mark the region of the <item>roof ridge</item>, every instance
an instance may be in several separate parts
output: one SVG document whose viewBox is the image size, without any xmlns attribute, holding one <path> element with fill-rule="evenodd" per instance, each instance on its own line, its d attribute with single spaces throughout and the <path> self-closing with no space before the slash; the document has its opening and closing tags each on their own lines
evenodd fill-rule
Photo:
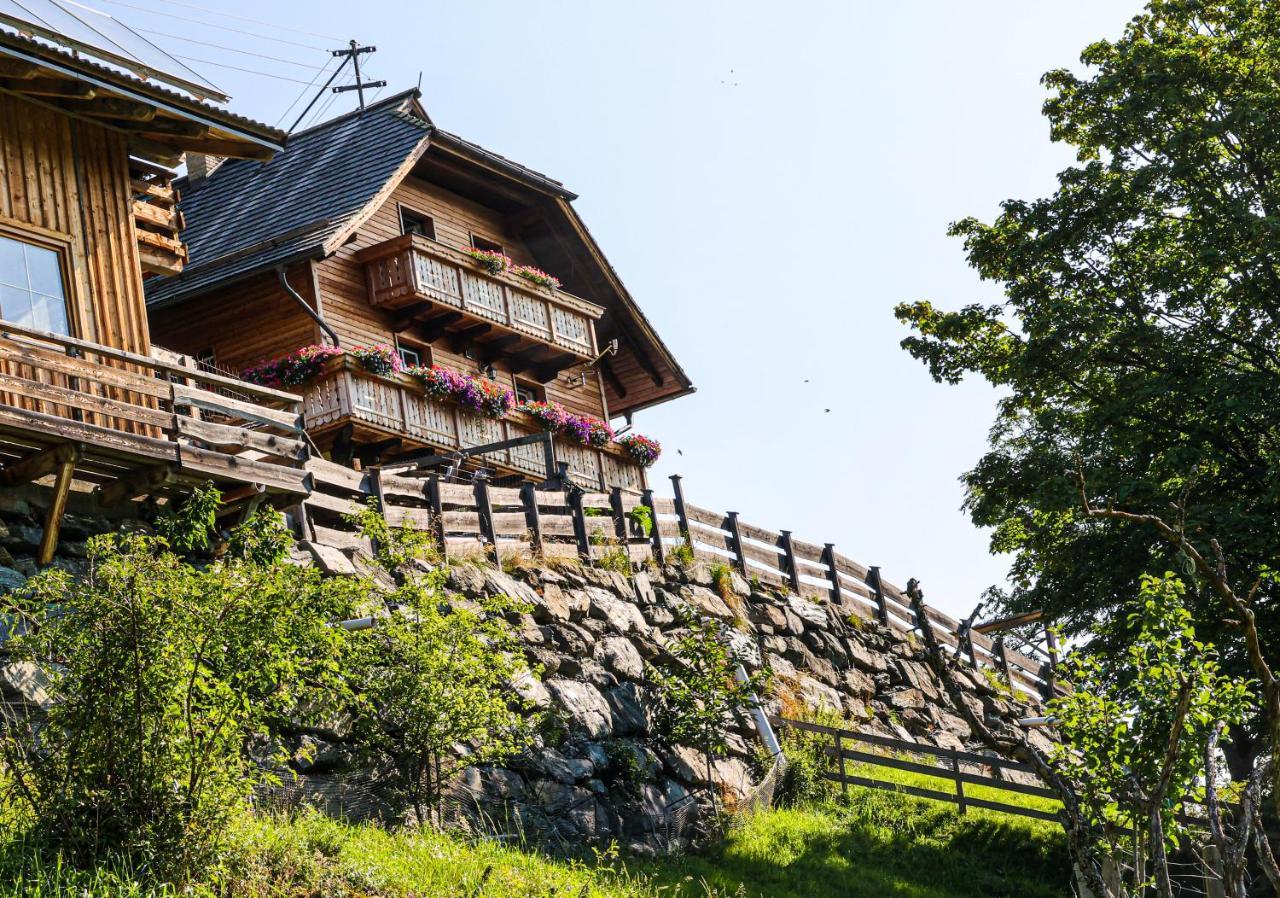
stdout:
<svg viewBox="0 0 1280 898">
<path fill-rule="evenodd" d="M 417 99 L 420 95 L 420 91 L 415 87 L 406 90 L 365 107 L 355 109 L 343 114 L 316 124 L 302 130 L 290 133 L 287 137 L 292 140 L 305 135 L 314 133 L 338 123 L 343 122 L 366 113 L 380 110 L 387 106 L 403 102 L 407 98 Z"/>
</svg>

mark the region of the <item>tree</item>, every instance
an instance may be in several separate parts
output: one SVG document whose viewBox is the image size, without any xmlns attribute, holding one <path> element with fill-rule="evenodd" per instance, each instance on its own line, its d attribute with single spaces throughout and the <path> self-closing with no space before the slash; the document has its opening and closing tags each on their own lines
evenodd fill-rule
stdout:
<svg viewBox="0 0 1280 898">
<path fill-rule="evenodd" d="M 1121 662 L 1083 649 L 1070 654 L 1063 667 L 1075 690 L 1050 702 L 1047 709 L 1062 740 L 1050 753 L 1038 750 L 1016 724 L 979 717 L 955 679 L 957 656 L 945 653 L 926 615 L 919 615 L 928 661 L 943 682 L 950 701 L 982 742 L 1005 757 L 1028 763 L 1062 801 L 1062 818 L 1070 852 L 1078 871 L 1097 898 L 1117 898 L 1153 887 L 1159 898 L 1174 898 L 1168 851 L 1170 844 L 1194 845 L 1200 858 L 1207 843 L 1203 829 L 1183 826 L 1180 816 L 1204 776 L 1204 758 L 1214 756 L 1221 727 L 1241 720 L 1251 701 L 1253 684 L 1223 671 L 1213 646 L 1199 641 L 1184 601 L 1185 587 L 1174 574 L 1144 578 L 1129 625 L 1134 634 Z M 1236 864 L 1225 878 L 1230 898 L 1245 898 L 1243 864 Z M 1256 788 L 1239 816 L 1246 832 L 1256 819 Z M 1222 806 L 1209 802 L 1213 830 L 1224 830 Z M 908 590 L 916 608 L 923 608 L 923 593 L 913 579 Z"/>
<path fill-rule="evenodd" d="M 249 743 L 266 744 L 282 722 L 336 708 L 343 692 L 337 666 L 344 632 L 328 623 L 347 616 L 365 590 L 356 579 L 323 580 L 318 572 L 269 560 L 281 530 L 276 512 L 262 512 L 237 531 L 232 541 L 243 550 L 197 568 L 182 561 L 163 537 L 109 534 L 90 540 L 87 574 L 78 580 L 57 569 L 42 573 L 2 601 L 14 635 L 5 643 L 10 662 L 32 665 L 49 696 L 42 713 L 9 715 L 0 742 L 14 799 L 30 814 L 37 838 L 82 864 L 112 852 L 126 855 L 141 870 L 178 880 L 202 868 L 216 855 L 229 818 L 268 773 L 248 759 Z M 170 531 L 186 549 L 197 547 L 208 535 L 184 530 Z M 191 507 L 205 508 L 216 493 L 210 487 Z M 201 513 L 187 520 L 205 522 Z"/>
<path fill-rule="evenodd" d="M 692 747 L 703 753 L 706 762 L 707 778 L 710 784 L 713 758 L 723 756 L 727 747 L 727 732 L 734 718 L 755 707 L 756 696 L 768 683 L 768 671 L 761 669 L 740 681 L 736 675 L 743 659 L 728 645 L 717 622 L 690 617 L 685 623 L 687 631 L 668 646 L 672 662 L 665 669 L 649 666 L 649 678 L 658 689 L 660 723 L 671 741 Z"/>
<path fill-rule="evenodd" d="M 1041 200 L 1008 200 L 993 224 L 965 218 L 950 229 L 964 240 L 970 265 L 1005 291 L 1002 303 L 943 312 L 926 302 L 900 305 L 896 314 L 917 331 L 903 343 L 942 382 L 977 374 L 1002 390 L 988 452 L 965 477 L 968 510 L 977 524 L 993 527 L 992 549 L 1014 553 L 1010 590 L 998 596 L 1011 612 L 1043 608 L 1069 635 L 1098 631 L 1094 638 L 1118 649 L 1134 637 L 1129 614 L 1143 575 L 1178 569 L 1192 586 L 1187 600 L 1200 634 L 1221 647 L 1226 665 L 1240 674 L 1250 669 L 1244 642 L 1228 631 L 1230 618 L 1184 552 L 1145 526 L 1082 514 L 1070 471 L 1086 471 L 1096 492 L 1137 513 L 1166 513 L 1171 504 L 1192 511 L 1174 524 L 1206 555 L 1209 538 L 1218 537 L 1226 563 L 1246 582 L 1260 582 L 1254 605 L 1263 654 L 1280 655 L 1280 584 L 1264 575 L 1280 555 L 1280 144 L 1280 6 L 1260 0 L 1152 0 L 1118 40 L 1097 42 L 1084 50 L 1087 77 L 1054 70 L 1043 79 L 1052 92 L 1044 107 L 1053 139 L 1075 146 L 1079 162 L 1059 175 L 1057 192 Z M 1263 736 L 1258 721 L 1232 730 L 1232 770 L 1244 776 Z"/>
</svg>

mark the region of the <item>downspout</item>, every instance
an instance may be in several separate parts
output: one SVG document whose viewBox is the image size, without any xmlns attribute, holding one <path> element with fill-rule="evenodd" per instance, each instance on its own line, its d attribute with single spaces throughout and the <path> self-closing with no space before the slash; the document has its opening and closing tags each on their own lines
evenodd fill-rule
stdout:
<svg viewBox="0 0 1280 898">
<path fill-rule="evenodd" d="M 312 308 L 300 294 L 291 286 L 287 280 L 285 265 L 280 264 L 275 267 L 279 282 L 289 296 L 293 298 L 297 303 L 322 329 L 332 342 L 335 348 L 340 348 L 340 341 L 337 335 L 316 310 Z"/>
</svg>

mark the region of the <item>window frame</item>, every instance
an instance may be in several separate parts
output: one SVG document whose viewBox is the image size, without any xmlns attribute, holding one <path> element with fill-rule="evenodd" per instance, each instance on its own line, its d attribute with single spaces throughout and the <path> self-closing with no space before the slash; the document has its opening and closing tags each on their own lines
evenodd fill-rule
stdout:
<svg viewBox="0 0 1280 898">
<path fill-rule="evenodd" d="M 67 322 L 68 337 L 83 338 L 84 333 L 80 311 L 82 294 L 73 255 L 75 244 L 73 235 L 21 223 L 0 215 L 0 237 L 6 237 L 18 242 L 53 251 L 57 255 L 63 290 L 63 299 Z M 0 320 L 8 320 L 3 318 L 3 310 L 0 310 Z"/>
<path fill-rule="evenodd" d="M 474 232 L 470 232 L 471 248 L 480 251 L 490 251 L 500 253 L 505 255 L 506 251 L 504 245 L 498 241 L 485 237 Z M 478 246 L 476 240 L 482 241 L 487 246 Z"/>
<path fill-rule="evenodd" d="M 519 401 L 524 401 L 543 402 L 547 401 L 547 395 L 545 386 L 532 381 L 519 378 L 513 378 L 514 391 Z M 527 391 L 532 398 L 531 400 L 519 400 L 519 395 L 522 390 Z"/>
<path fill-rule="evenodd" d="M 425 344 L 412 341 L 402 341 L 397 333 L 393 346 L 402 364 L 406 364 L 400 351 L 405 350 L 415 353 L 419 357 L 418 365 L 429 368 L 433 363 L 430 346 Z"/>
<path fill-rule="evenodd" d="M 409 231 L 405 230 L 405 213 L 430 223 L 430 234 L 418 235 L 433 241 L 437 241 L 436 221 L 434 216 L 420 211 L 412 206 L 397 202 L 396 204 L 398 221 L 401 235 L 409 235 Z"/>
</svg>

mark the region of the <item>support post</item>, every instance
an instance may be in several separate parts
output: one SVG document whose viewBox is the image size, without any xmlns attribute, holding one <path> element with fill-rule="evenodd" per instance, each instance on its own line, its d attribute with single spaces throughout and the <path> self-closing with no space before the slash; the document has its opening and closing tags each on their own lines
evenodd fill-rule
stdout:
<svg viewBox="0 0 1280 898">
<path fill-rule="evenodd" d="M 961 775 L 961 762 L 957 751 L 953 748 L 949 754 L 954 775 L 957 803 L 960 815 L 965 815 L 967 812 L 967 802 L 964 789 L 964 785 Z"/>
<path fill-rule="evenodd" d="M 884 594 L 879 566 L 871 566 L 868 571 L 867 585 L 872 589 L 877 607 L 877 619 L 884 626 L 889 626 L 889 617 L 886 599 Z"/>
<path fill-rule="evenodd" d="M 741 574 L 745 577 L 747 576 L 747 562 L 743 547 L 737 512 L 731 511 L 727 513 L 730 535 L 736 566 Z"/>
<path fill-rule="evenodd" d="M 62 518 L 64 514 L 72 483 L 76 463 L 79 459 L 81 454 L 78 447 L 73 447 L 71 452 L 60 462 L 56 470 L 56 478 L 51 502 L 47 512 L 37 559 L 38 564 L 42 566 L 49 564 L 54 559 Z"/>
<path fill-rule="evenodd" d="M 579 555 L 584 562 L 589 562 L 591 558 L 591 549 L 586 527 L 584 511 L 582 501 L 582 490 L 576 487 L 571 487 L 567 492 L 569 506 L 572 513 L 573 526 Z"/>
<path fill-rule="evenodd" d="M 539 556 L 543 555 L 543 537 L 540 511 L 538 505 L 537 493 L 533 484 L 527 482 L 521 489 L 521 497 L 525 513 L 527 526 L 530 532 L 532 547 L 534 554 Z"/>
<path fill-rule="evenodd" d="M 615 535 L 625 548 L 629 542 L 629 536 L 625 511 L 623 503 L 622 491 L 620 487 L 613 487 L 610 491 L 610 504 L 615 526 Z"/>
<path fill-rule="evenodd" d="M 848 784 L 846 770 L 846 765 L 841 732 L 837 729 L 834 734 L 835 744 L 842 794 L 848 795 Z"/>
<path fill-rule="evenodd" d="M 688 544 L 690 552 L 693 552 L 693 541 L 686 509 L 682 485 L 682 477 L 678 475 L 670 475 L 673 486 L 673 493 L 675 509 L 677 516 L 682 537 Z"/>
<path fill-rule="evenodd" d="M 659 567 L 665 566 L 665 549 L 659 525 L 658 516 L 654 494 L 652 489 L 646 488 L 643 493 L 643 503 L 649 509 L 651 525 L 651 544 L 654 557 Z"/>
<path fill-rule="evenodd" d="M 1001 669 L 1010 688 L 1013 689 L 1013 683 L 1007 645 L 1004 636 L 1000 634 L 995 641 L 996 654 Z"/>
<path fill-rule="evenodd" d="M 62 443 L 55 446 L 39 450 L 25 456 L 5 466 L 0 473 L 0 486 L 14 486 L 30 482 L 59 471 L 68 460 L 79 460 L 82 451 L 80 445 L 73 443 Z"/>
<path fill-rule="evenodd" d="M 478 514 L 480 534 L 483 541 L 489 544 L 492 548 L 495 564 L 501 565 L 500 551 L 494 526 L 491 499 L 488 478 L 482 473 L 477 473 L 474 479 L 474 491 Z"/>
<path fill-rule="evenodd" d="M 827 568 L 828 576 L 831 583 L 830 592 L 830 599 L 833 604 L 842 605 L 843 601 L 842 587 L 840 583 L 838 570 L 836 566 L 834 544 L 825 543 L 822 559 Z"/>
<path fill-rule="evenodd" d="M 780 533 L 780 542 L 784 553 L 787 570 L 786 572 L 793 592 L 799 597 L 801 591 L 801 585 L 796 557 L 793 544 L 791 531 L 783 529 Z"/>
<path fill-rule="evenodd" d="M 1204 849 L 1205 870 L 1204 875 L 1204 893 L 1207 898 L 1226 898 L 1225 887 L 1221 873 L 1222 865 L 1221 855 L 1216 845 L 1209 843 Z"/>
<path fill-rule="evenodd" d="M 439 477 L 433 474 L 428 479 L 426 492 L 428 505 L 430 510 L 432 528 L 438 544 L 442 559 L 448 560 L 447 542 L 445 536 L 445 531 Z"/>
</svg>

